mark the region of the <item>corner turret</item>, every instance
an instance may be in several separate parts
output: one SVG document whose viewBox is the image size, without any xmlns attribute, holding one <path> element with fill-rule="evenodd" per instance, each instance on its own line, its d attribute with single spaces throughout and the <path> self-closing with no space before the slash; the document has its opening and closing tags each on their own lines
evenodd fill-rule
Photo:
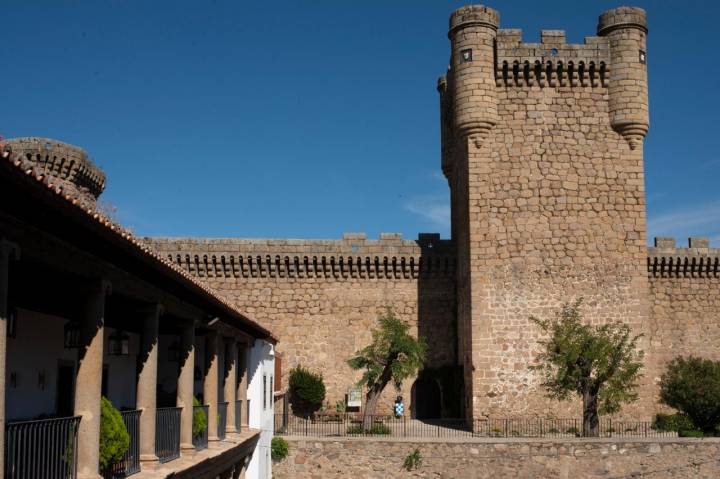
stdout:
<svg viewBox="0 0 720 479">
<path fill-rule="evenodd" d="M 494 53 L 496 33 L 499 25 L 499 13 L 494 9 L 480 5 L 472 5 L 457 9 L 450 17 L 449 34 L 452 48 L 450 74 L 453 80 L 448 82 L 452 87 L 454 126 L 458 133 L 464 137 L 472 139 L 478 148 L 484 139 L 497 122 L 497 94 L 495 82 L 495 57 Z"/>
<path fill-rule="evenodd" d="M 645 10 L 634 7 L 621 7 L 604 12 L 599 18 L 597 33 L 600 36 L 608 38 L 610 47 L 611 64 L 610 68 L 611 74 L 609 85 L 609 112 L 612 127 L 626 139 L 632 150 L 641 144 L 649 129 L 647 75 L 646 61 L 647 57 L 646 40 L 648 30 Z"/>
</svg>

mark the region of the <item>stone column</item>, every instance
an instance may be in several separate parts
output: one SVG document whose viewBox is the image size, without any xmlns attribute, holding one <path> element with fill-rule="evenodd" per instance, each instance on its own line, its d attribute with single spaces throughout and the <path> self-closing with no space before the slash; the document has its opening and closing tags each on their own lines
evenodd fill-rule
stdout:
<svg viewBox="0 0 720 479">
<path fill-rule="evenodd" d="M 9 314 L 8 301 L 9 273 L 9 268 L 10 260 L 19 260 L 19 249 L 16 245 L 5 240 L 0 240 L 0 431 L 5 431 L 5 387 L 6 365 L 6 340 L 7 322 Z M 4 477 L 4 459 L 5 441 L 4 434 L 0 434 L 0 477 Z"/>
<path fill-rule="evenodd" d="M 238 377 L 236 397 L 237 399 L 242 401 L 241 416 L 241 426 L 248 426 L 247 401 L 247 385 L 248 377 L 247 366 L 248 362 L 247 357 L 248 348 L 246 343 L 240 343 L 238 349 Z"/>
<path fill-rule="evenodd" d="M 137 385 L 136 408 L 141 410 L 139 429 L 140 447 L 140 461 L 158 461 L 155 449 L 156 419 L 157 378 L 159 318 L 162 313 L 162 306 L 157 304 L 141 312 L 143 324 L 139 358 L 139 371 Z"/>
<path fill-rule="evenodd" d="M 235 338 L 225 338 L 225 365 L 224 388 L 224 400 L 228 402 L 227 413 L 227 423 L 226 432 L 231 433 L 237 432 L 236 423 L 236 413 L 235 409 L 237 397 L 237 351 Z"/>
<path fill-rule="evenodd" d="M 182 325 L 180 357 L 180 363 L 177 390 L 177 398 L 176 402 L 177 406 L 182 408 L 181 415 L 181 423 L 180 444 L 181 450 L 193 450 L 192 435 L 193 413 L 194 381 L 195 349 L 195 321 L 190 321 Z"/>
<path fill-rule="evenodd" d="M 75 388 L 74 414 L 81 417 L 78 433 L 78 452 L 77 477 L 83 479 L 100 479 L 99 470 L 99 452 L 101 405 L 101 397 L 103 362 L 104 330 L 105 303 L 106 297 L 111 291 L 110 282 L 100 280 L 91 285 L 88 289 L 81 308 L 80 325 L 80 341 L 78 353 L 78 365 Z"/>
<path fill-rule="evenodd" d="M 218 332 L 211 330 L 206 337 L 206 351 L 205 374 L 203 386 L 204 397 L 204 401 L 208 406 L 208 441 L 218 441 L 218 428 L 217 424 L 218 404 L 218 381 L 219 377 L 218 354 Z"/>
</svg>

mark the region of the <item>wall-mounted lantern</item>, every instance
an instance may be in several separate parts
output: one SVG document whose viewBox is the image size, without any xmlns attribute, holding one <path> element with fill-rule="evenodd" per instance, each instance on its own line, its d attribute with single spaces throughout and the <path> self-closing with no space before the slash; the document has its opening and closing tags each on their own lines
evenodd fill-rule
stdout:
<svg viewBox="0 0 720 479">
<path fill-rule="evenodd" d="M 15 338 L 17 331 L 17 318 L 18 314 L 16 308 L 10 308 L 8 312 L 7 333 L 7 338 Z"/>
<path fill-rule="evenodd" d="M 66 323 L 64 327 L 64 345 L 65 349 L 78 349 L 80 342 L 80 327 L 79 322 L 71 321 Z"/>
<path fill-rule="evenodd" d="M 129 356 L 129 336 L 121 330 L 116 330 L 109 338 L 109 355 L 118 356 Z"/>
</svg>

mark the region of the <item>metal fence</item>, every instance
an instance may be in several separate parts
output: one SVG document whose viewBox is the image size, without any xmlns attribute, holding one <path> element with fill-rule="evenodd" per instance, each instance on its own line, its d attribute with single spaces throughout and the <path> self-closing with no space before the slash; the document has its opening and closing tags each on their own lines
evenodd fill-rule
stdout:
<svg viewBox="0 0 720 479">
<path fill-rule="evenodd" d="M 227 422 L 227 414 L 228 402 L 218 402 L 217 419 L 217 435 L 220 440 L 224 440 L 226 436 Z"/>
<path fill-rule="evenodd" d="M 400 418 L 383 415 L 372 416 L 369 425 L 363 425 L 362 417 L 356 414 L 331 413 L 309 418 L 303 418 L 278 414 L 275 418 L 275 434 L 320 437 L 336 437 L 340 436 L 355 437 L 361 436 L 430 438 L 474 437 L 527 438 L 564 438 L 583 437 L 582 419 L 549 419 L 541 418 L 519 419 L 478 419 L 471 422 L 464 419 L 449 419 L 421 420 L 404 417 Z M 650 422 L 630 421 L 617 421 L 603 418 L 600 422 L 600 437 L 677 437 L 677 433 L 653 430 Z"/>
<path fill-rule="evenodd" d="M 239 433 L 241 431 L 242 419 L 242 406 L 243 402 L 242 400 L 239 400 L 235 401 L 235 423 L 236 429 Z"/>
<path fill-rule="evenodd" d="M 199 406 L 193 406 L 193 445 L 196 450 L 200 450 L 204 449 L 208 447 L 208 422 L 207 424 L 209 406 L 205 405 Z M 205 425 L 203 429 L 195 434 L 195 428 L 196 418 L 199 414 L 200 410 L 204 415 L 205 421 Z"/>
<path fill-rule="evenodd" d="M 5 474 L 5 479 L 72 479 L 76 478 L 77 460 L 77 439 L 78 429 L 81 417 L 74 417 L 10 423 L 6 426 Z"/>
<path fill-rule="evenodd" d="M 156 443 L 155 447 L 156 453 L 161 463 L 167 462 L 175 459 L 180 456 L 180 417 L 182 408 L 174 407 L 158 408 L 156 418 Z"/>
</svg>

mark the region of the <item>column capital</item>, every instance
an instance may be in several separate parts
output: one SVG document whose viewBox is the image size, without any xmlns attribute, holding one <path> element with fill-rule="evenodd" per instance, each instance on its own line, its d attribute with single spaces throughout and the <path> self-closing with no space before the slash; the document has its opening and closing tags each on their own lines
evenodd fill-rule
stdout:
<svg viewBox="0 0 720 479">
<path fill-rule="evenodd" d="M 20 249 L 19 245 L 4 238 L 0 238 L 0 254 L 8 258 L 8 259 L 16 261 L 20 260 Z"/>
</svg>

